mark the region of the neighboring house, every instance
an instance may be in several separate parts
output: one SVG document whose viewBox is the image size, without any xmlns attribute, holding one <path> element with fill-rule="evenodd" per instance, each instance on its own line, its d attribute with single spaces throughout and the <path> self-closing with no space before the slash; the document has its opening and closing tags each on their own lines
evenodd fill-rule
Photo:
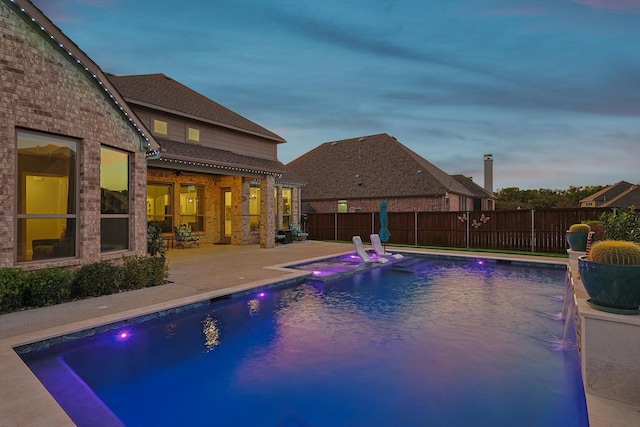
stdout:
<svg viewBox="0 0 640 427">
<path fill-rule="evenodd" d="M 274 246 L 276 228 L 288 227 L 288 223 L 298 223 L 300 219 L 300 182 L 282 177 L 286 167 L 277 159 L 277 145 L 286 142 L 283 138 L 162 74 L 151 75 L 109 76 L 110 80 L 156 138 L 161 147 L 161 157 L 149 160 L 147 180 L 147 216 L 149 221 L 158 224 L 164 232 L 171 233 L 175 226 L 186 224 L 200 233 L 200 243 L 260 244 L 264 248 Z"/>
<path fill-rule="evenodd" d="M 0 267 L 22 266 L 26 268 L 41 268 L 55 265 L 76 266 L 92 262 L 145 254 L 147 250 L 147 219 L 145 215 L 147 158 L 156 154 L 157 143 L 97 65 L 89 58 L 31 3 L 24 0 L 0 0 L 0 242 Z"/>
<path fill-rule="evenodd" d="M 621 181 L 579 201 L 580 202 L 580 207 L 611 207 L 624 208 L 630 206 L 640 207 L 640 185 L 629 183 L 625 181 Z"/>
<path fill-rule="evenodd" d="M 389 211 L 401 212 L 420 211 L 443 211 L 494 210 L 495 198 L 492 193 L 474 184 L 470 178 L 450 176 L 387 134 L 374 135 L 325 143 L 287 164 L 287 168 L 301 177 L 306 183 L 302 190 L 302 201 L 306 212 L 328 213 L 335 212 L 376 212 L 382 200 L 386 200 Z"/>
</svg>

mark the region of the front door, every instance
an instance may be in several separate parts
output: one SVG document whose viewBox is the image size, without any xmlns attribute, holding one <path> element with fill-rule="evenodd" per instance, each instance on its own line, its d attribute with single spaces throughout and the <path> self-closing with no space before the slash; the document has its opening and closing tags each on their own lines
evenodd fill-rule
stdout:
<svg viewBox="0 0 640 427">
<path fill-rule="evenodd" d="M 232 193 L 230 189 L 222 189 L 222 197 L 223 203 L 221 204 L 222 208 L 222 211 L 220 216 L 222 220 L 221 223 L 221 243 L 231 243 L 232 227 Z"/>
</svg>

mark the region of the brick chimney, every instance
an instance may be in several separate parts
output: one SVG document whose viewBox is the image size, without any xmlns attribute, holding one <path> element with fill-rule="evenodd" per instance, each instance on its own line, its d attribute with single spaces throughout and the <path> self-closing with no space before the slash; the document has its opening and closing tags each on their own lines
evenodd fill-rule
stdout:
<svg viewBox="0 0 640 427">
<path fill-rule="evenodd" d="M 493 194 L 493 154 L 484 154 L 484 189 Z"/>
</svg>

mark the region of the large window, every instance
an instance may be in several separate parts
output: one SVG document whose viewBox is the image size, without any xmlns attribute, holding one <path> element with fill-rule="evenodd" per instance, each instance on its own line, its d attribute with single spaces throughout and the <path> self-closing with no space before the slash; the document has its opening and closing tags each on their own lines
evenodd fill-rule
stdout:
<svg viewBox="0 0 640 427">
<path fill-rule="evenodd" d="M 101 174 L 100 178 L 101 194 L 101 251 L 105 252 L 129 249 L 129 153 L 105 147 L 101 147 Z"/>
<path fill-rule="evenodd" d="M 261 191 L 260 187 L 256 186 L 250 186 L 250 198 L 249 202 L 250 216 L 250 231 L 256 231 L 260 229 L 260 220 L 261 208 L 260 210 L 261 202 L 260 204 Z"/>
<path fill-rule="evenodd" d="M 180 214 L 181 212 L 180 224 L 185 224 L 191 226 L 192 231 L 204 231 L 204 186 L 188 185 L 181 185 L 180 190 Z"/>
<path fill-rule="evenodd" d="M 292 199 L 292 188 L 282 188 L 282 203 L 283 225 L 284 228 L 289 228 L 291 223 Z"/>
<path fill-rule="evenodd" d="M 155 184 L 151 183 L 147 185 L 147 220 L 161 228 L 162 232 L 168 233 L 173 232 L 172 199 L 172 186 L 169 184 Z"/>
<path fill-rule="evenodd" d="M 18 160 L 17 177 L 17 262 L 76 256 L 77 206 L 77 142 L 73 140 L 34 132 L 21 131 L 17 133 Z"/>
</svg>

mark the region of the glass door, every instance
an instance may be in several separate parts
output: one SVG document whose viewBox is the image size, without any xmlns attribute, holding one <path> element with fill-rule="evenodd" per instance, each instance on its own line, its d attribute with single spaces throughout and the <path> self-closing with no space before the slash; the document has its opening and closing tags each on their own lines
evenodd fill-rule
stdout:
<svg viewBox="0 0 640 427">
<path fill-rule="evenodd" d="M 228 189 L 223 189 L 223 197 L 222 212 L 221 216 L 222 220 L 222 230 L 221 234 L 222 238 L 222 243 L 231 243 L 232 227 L 232 192 Z"/>
</svg>

